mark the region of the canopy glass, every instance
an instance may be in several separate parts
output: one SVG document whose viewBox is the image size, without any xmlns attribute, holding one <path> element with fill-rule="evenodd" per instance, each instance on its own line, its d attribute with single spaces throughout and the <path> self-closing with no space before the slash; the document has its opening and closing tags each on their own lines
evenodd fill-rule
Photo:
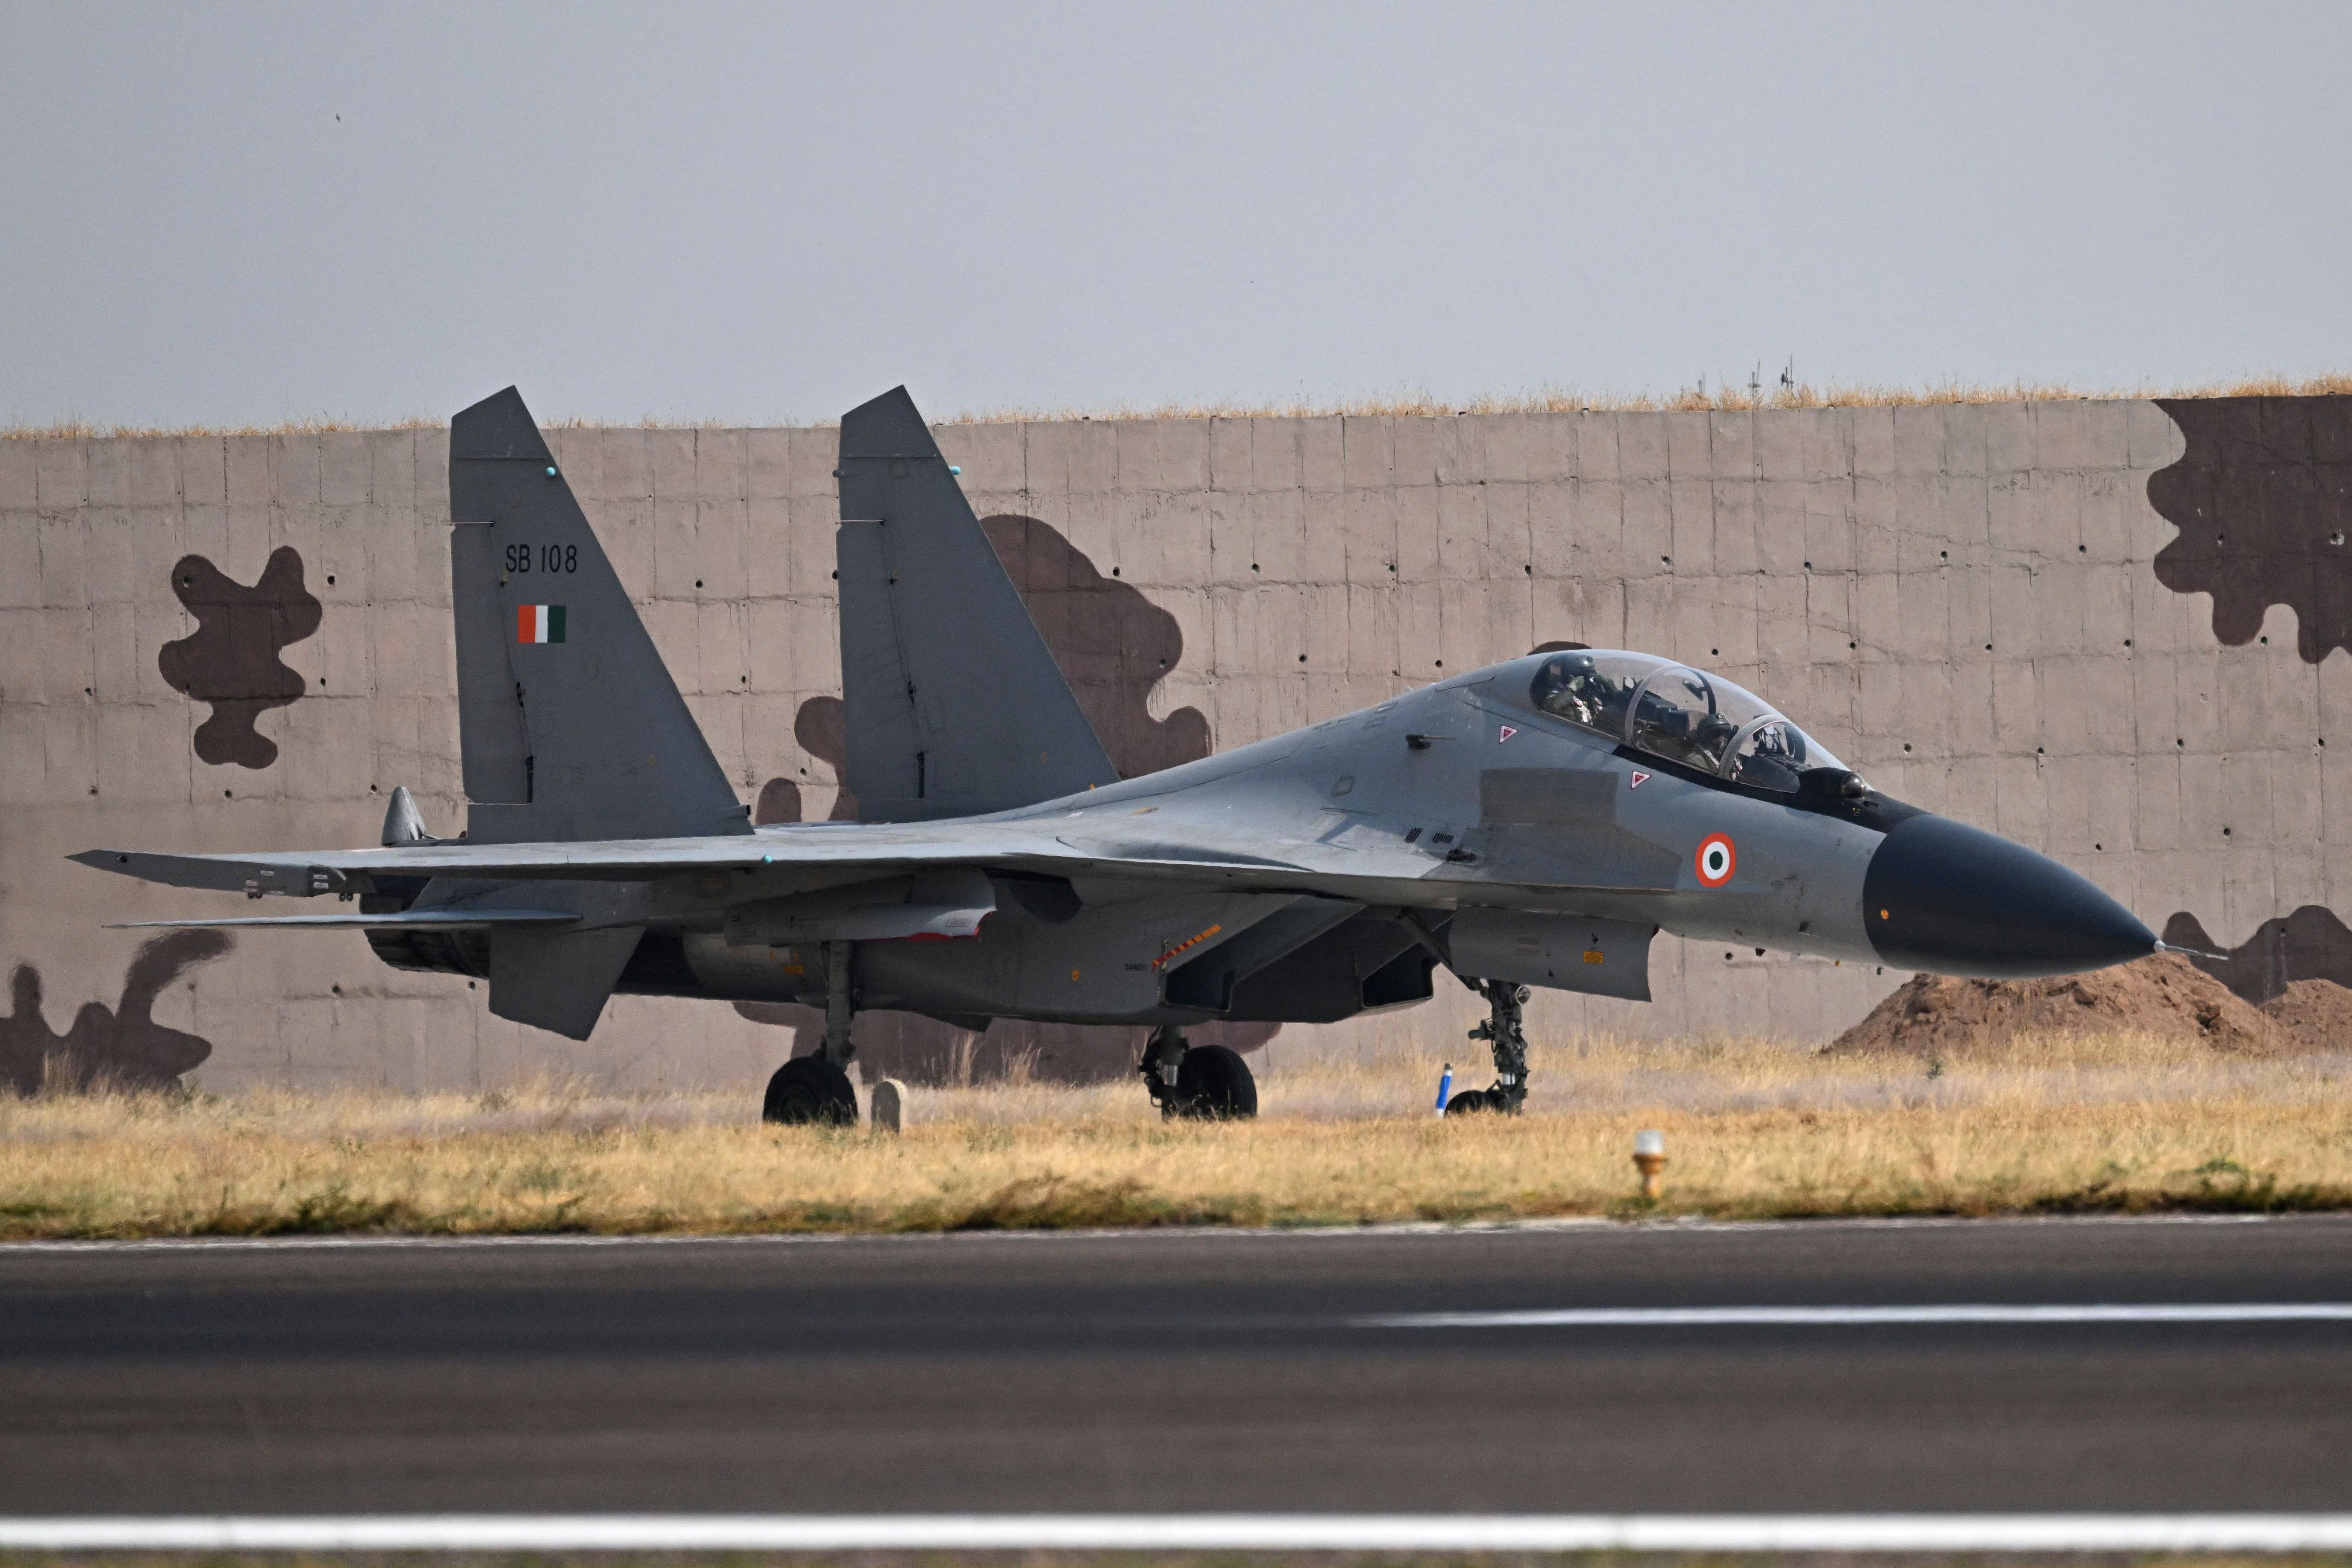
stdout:
<svg viewBox="0 0 2352 1568">
<path fill-rule="evenodd" d="M 1620 651 L 1578 650 L 1551 654 L 1538 667 L 1528 692 L 1536 709 L 1599 733 L 1618 744 L 1739 783 L 1781 792 L 1795 792 L 1800 773 L 1814 768 L 1843 768 L 1843 763 L 1752 693 L 1717 676 L 1647 654 Z"/>
</svg>

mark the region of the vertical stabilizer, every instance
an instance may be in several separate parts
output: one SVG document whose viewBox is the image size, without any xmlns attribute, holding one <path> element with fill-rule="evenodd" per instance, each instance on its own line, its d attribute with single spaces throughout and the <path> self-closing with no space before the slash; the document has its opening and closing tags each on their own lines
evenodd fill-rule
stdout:
<svg viewBox="0 0 2352 1568">
<path fill-rule="evenodd" d="M 473 841 L 512 842 L 701 835 L 749 831 L 748 813 L 729 784 L 518 392 L 510 387 L 455 416 L 450 443 L 451 559 L 464 779 L 469 800 L 468 837 Z"/>
<path fill-rule="evenodd" d="M 842 419 L 839 471 L 841 517 L 837 551 L 848 788 L 866 820 L 903 821 L 973 814 L 1016 808 L 1112 782 L 1118 777 L 904 387 L 852 410 Z"/>
</svg>

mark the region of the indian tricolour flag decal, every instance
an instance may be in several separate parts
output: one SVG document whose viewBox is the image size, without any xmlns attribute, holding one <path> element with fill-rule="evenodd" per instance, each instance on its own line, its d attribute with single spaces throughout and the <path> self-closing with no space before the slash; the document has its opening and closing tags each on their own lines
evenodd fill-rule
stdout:
<svg viewBox="0 0 2352 1568">
<path fill-rule="evenodd" d="M 565 641 L 566 612 L 564 605 L 522 605 L 518 607 L 518 642 L 524 643 L 561 643 Z"/>
</svg>

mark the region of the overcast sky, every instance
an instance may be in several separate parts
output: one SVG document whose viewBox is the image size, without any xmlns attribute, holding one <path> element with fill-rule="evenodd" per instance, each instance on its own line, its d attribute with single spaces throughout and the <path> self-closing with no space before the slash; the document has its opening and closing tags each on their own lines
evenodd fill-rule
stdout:
<svg viewBox="0 0 2352 1568">
<path fill-rule="evenodd" d="M 2109 387 L 2351 369 L 2352 5 L 121 5 L 0 3 L 0 423 L 251 423 L 294 417 L 436 418 L 513 381 L 543 417 L 819 419 L 903 380 L 928 413 L 1341 397 L 1419 388 L 1448 399 L 1556 386 L 1628 393 L 1778 371 L 1836 382 L 2038 381 Z"/>
</svg>

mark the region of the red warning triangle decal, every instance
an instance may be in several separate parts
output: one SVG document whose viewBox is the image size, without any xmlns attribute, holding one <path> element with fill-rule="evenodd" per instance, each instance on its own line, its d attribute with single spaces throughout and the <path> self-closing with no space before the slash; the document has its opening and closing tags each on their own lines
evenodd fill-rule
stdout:
<svg viewBox="0 0 2352 1568">
<path fill-rule="evenodd" d="M 1499 727 L 1498 743 L 1507 742 L 1518 732 L 1516 727 L 1507 725 L 1504 725 Z"/>
<path fill-rule="evenodd" d="M 1629 789 L 1638 789 L 1641 784 L 1648 780 L 1653 776 L 1649 772 L 1635 770 L 1631 773 L 1629 783 Z"/>
</svg>

